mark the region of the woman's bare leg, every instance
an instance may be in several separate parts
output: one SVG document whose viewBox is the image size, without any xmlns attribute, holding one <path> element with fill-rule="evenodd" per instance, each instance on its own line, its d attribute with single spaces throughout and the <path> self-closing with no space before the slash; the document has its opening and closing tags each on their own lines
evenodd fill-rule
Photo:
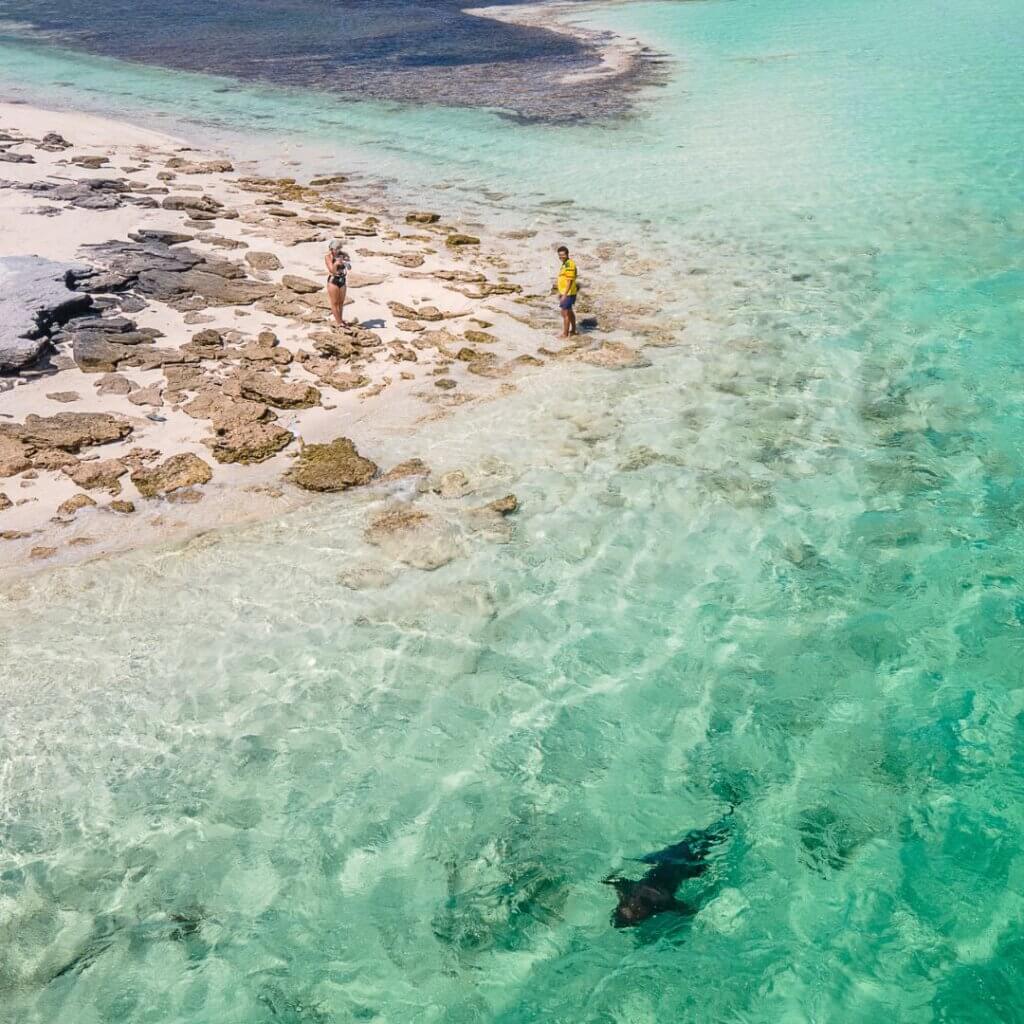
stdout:
<svg viewBox="0 0 1024 1024">
<path fill-rule="evenodd" d="M 345 293 L 346 289 L 340 287 L 328 281 L 327 288 L 328 296 L 332 312 L 336 325 L 340 326 L 344 325 L 343 309 Z"/>
</svg>

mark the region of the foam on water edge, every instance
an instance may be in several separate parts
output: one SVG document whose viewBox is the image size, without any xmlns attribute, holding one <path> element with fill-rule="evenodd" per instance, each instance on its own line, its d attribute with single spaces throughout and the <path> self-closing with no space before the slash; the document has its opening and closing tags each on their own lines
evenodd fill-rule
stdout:
<svg viewBox="0 0 1024 1024">
<path fill-rule="evenodd" d="M 1019 203 L 1022 73 L 1013 43 L 1022 16 L 1012 5 L 960 6 L 924 44 L 916 30 L 933 5 L 790 3 L 768 14 L 749 5 L 624 5 L 594 16 L 600 23 L 655 33 L 689 68 L 643 122 L 602 133 L 593 194 L 580 197 L 583 228 L 628 227 L 657 248 L 653 285 L 715 326 L 626 376 L 562 367 L 509 398 L 425 429 L 416 452 L 438 467 L 464 466 L 488 498 L 513 489 L 524 503 L 511 544 L 468 538 L 464 556 L 431 574 L 406 571 L 381 590 L 347 590 L 337 576 L 376 554 L 359 537 L 374 497 L 345 498 L 273 523 L 35 579 L 2 597 L 0 759 L 0 1004 L 11 1021 L 596 1021 L 700 1020 L 1003 1021 L 1020 1018 L 1021 643 L 1021 368 L 1017 342 L 1024 264 Z M 454 137 L 475 159 L 464 184 L 523 193 L 572 182 L 557 169 L 558 145 L 599 146 L 595 139 L 442 111 L 436 150 L 424 113 L 395 110 L 396 175 L 411 188 L 430 177 Z M 736 837 L 715 864 L 694 921 L 666 918 L 633 935 L 608 928 L 607 871 L 715 816 L 736 800 Z M 608 191 L 633 166 L 640 181 Z M 530 158 L 508 164 L 514 138 Z"/>
</svg>

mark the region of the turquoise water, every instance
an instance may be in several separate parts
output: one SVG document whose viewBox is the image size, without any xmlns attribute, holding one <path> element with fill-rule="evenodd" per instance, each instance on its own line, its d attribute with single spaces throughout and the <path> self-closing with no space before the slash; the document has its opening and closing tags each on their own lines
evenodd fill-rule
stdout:
<svg viewBox="0 0 1024 1024">
<path fill-rule="evenodd" d="M 1021 1022 L 1024 648 L 1022 413 L 1024 12 L 1014 3 L 737 2 L 625 4 L 588 15 L 594 23 L 650 38 L 677 59 L 672 84 L 647 96 L 638 117 L 611 128 L 543 129 L 476 112 L 354 106 L 182 77 L 180 88 L 212 134 L 263 128 L 309 164 L 343 158 L 394 176 L 397 189 L 448 181 L 440 202 L 470 203 L 479 188 L 510 192 L 505 216 L 546 221 L 543 197 L 572 195 L 581 232 L 628 240 L 626 263 L 655 255 L 653 270 L 622 285 L 693 317 L 677 348 L 654 351 L 652 367 L 621 376 L 567 367 L 381 453 L 465 468 L 484 499 L 515 490 L 523 504 L 510 544 L 468 539 L 463 556 L 431 574 L 407 570 L 382 589 L 349 590 L 338 577 L 379 555 L 359 535 L 379 497 L 340 499 L 280 521 L 42 577 L 0 592 L 0 1020 L 15 1022 L 664 1022 Z M 604 875 L 716 818 L 734 802 L 733 835 L 705 878 L 684 890 L 700 912 L 615 932 Z M 0 58 L 27 94 L 73 72 L 78 103 L 156 111 L 168 74 L 39 50 L 13 41 Z M 318 113 L 345 127 L 344 151 Z"/>
</svg>

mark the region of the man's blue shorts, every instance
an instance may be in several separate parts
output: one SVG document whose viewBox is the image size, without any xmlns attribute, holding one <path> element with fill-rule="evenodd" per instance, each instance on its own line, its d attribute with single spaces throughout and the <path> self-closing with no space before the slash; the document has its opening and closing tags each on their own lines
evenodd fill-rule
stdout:
<svg viewBox="0 0 1024 1024">
<path fill-rule="evenodd" d="M 560 296 L 559 308 L 563 310 L 571 310 L 576 303 L 577 295 L 567 295 Z"/>
</svg>

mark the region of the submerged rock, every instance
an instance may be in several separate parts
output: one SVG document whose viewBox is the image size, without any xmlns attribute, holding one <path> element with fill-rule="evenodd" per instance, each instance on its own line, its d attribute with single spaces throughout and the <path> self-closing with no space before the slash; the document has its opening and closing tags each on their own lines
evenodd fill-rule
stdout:
<svg viewBox="0 0 1024 1024">
<path fill-rule="evenodd" d="M 132 472 L 131 479 L 143 497 L 152 497 L 165 495 L 177 489 L 205 483 L 212 479 L 212 467 L 193 453 L 182 453 L 171 457 L 154 467 L 141 467 Z"/>
<path fill-rule="evenodd" d="M 443 498 L 457 498 L 462 497 L 469 493 L 471 489 L 468 479 L 462 470 L 454 470 L 443 474 L 435 491 Z"/>
<path fill-rule="evenodd" d="M 415 476 L 429 476 L 430 468 L 422 459 L 414 458 L 398 464 L 381 477 L 381 482 L 390 482 Z"/>
<path fill-rule="evenodd" d="M 326 444 L 305 445 L 296 464 L 287 475 L 288 479 L 303 489 L 321 492 L 335 492 L 366 484 L 376 475 L 378 468 L 374 462 L 361 456 L 350 439 L 342 437 Z"/>
<path fill-rule="evenodd" d="M 396 560 L 425 571 L 431 571 L 449 563 L 461 553 L 460 549 L 448 525 L 426 512 L 406 505 L 395 505 L 374 515 L 363 534 L 368 543 L 379 547 Z"/>
<path fill-rule="evenodd" d="M 590 365 L 612 369 L 625 369 L 640 368 L 650 366 L 650 360 L 638 351 L 622 343 L 606 341 L 596 348 L 578 352 L 577 359 Z"/>
<path fill-rule="evenodd" d="M 519 507 L 519 502 L 515 494 L 510 494 L 487 504 L 477 511 L 489 511 L 504 516 L 517 512 Z"/>
</svg>

